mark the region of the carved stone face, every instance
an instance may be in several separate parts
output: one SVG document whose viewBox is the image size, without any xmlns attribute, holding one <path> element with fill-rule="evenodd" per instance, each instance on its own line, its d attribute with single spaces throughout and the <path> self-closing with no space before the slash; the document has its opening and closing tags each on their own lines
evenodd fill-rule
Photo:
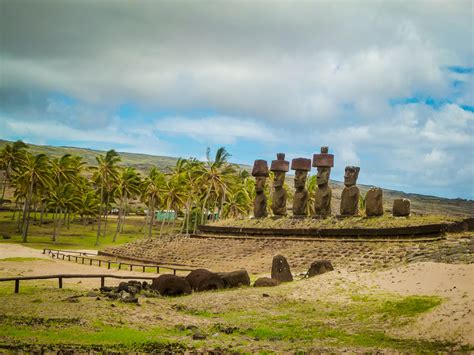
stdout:
<svg viewBox="0 0 474 355">
<path fill-rule="evenodd" d="M 317 184 L 318 186 L 328 184 L 330 175 L 330 168 L 328 167 L 318 167 L 317 170 Z"/>
<path fill-rule="evenodd" d="M 285 172 L 283 171 L 275 171 L 274 176 L 273 186 L 276 188 L 276 187 L 280 187 L 283 186 L 285 178 Z"/>
<path fill-rule="evenodd" d="M 255 189 L 257 193 L 263 192 L 265 188 L 266 178 L 265 176 L 259 176 L 255 177 Z"/>
<path fill-rule="evenodd" d="M 297 189 L 304 189 L 306 184 L 307 176 L 308 172 L 304 170 L 296 170 L 295 173 L 294 183 L 294 187 Z"/>
<path fill-rule="evenodd" d="M 352 186 L 356 185 L 357 180 L 359 171 L 359 168 L 355 167 L 349 167 L 349 166 L 345 168 L 344 183 L 345 186 Z"/>
</svg>

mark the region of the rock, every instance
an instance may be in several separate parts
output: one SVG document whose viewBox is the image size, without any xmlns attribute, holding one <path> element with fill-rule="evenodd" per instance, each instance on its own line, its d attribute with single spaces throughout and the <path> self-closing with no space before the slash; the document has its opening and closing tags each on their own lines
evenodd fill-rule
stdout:
<svg viewBox="0 0 474 355">
<path fill-rule="evenodd" d="M 204 269 L 196 269 L 189 273 L 186 277 L 186 279 L 189 283 L 192 289 L 196 291 L 203 291 L 221 289 L 225 287 L 225 283 L 219 276 L 219 275 L 208 270 Z"/>
<path fill-rule="evenodd" d="M 97 297 L 98 295 L 99 294 L 93 291 L 89 291 L 86 295 L 88 297 Z"/>
<path fill-rule="evenodd" d="M 130 295 L 129 296 L 121 298 L 120 301 L 124 303 L 134 303 L 138 304 L 138 298 Z"/>
<path fill-rule="evenodd" d="M 189 283 L 185 278 L 170 274 L 164 274 L 154 279 L 150 288 L 159 292 L 163 296 L 176 296 L 186 294 L 191 294 L 192 289 Z"/>
<path fill-rule="evenodd" d="M 100 291 L 106 293 L 104 292 L 109 292 L 113 291 L 114 288 L 112 287 L 103 286 L 105 287 L 102 287 L 101 286 Z"/>
<path fill-rule="evenodd" d="M 270 295 L 265 293 L 264 294 L 263 292 L 262 297 L 266 298 L 270 297 Z"/>
<path fill-rule="evenodd" d="M 205 334 L 200 332 L 197 332 L 193 334 L 192 339 L 195 340 L 202 340 L 206 339 L 206 335 Z"/>
<path fill-rule="evenodd" d="M 281 255 L 276 255 L 273 259 L 272 263 L 271 278 L 276 279 L 281 282 L 286 282 L 293 281 L 293 278 L 290 269 L 290 267 L 285 257 Z"/>
<path fill-rule="evenodd" d="M 107 294 L 107 297 L 110 299 L 118 299 L 120 298 L 120 294 L 116 292 L 111 292 Z"/>
<path fill-rule="evenodd" d="M 197 326 L 193 325 L 187 325 L 185 328 L 185 329 L 190 330 L 196 330 L 197 328 Z"/>
<path fill-rule="evenodd" d="M 224 281 L 226 287 L 231 288 L 233 288 L 243 286 L 249 286 L 250 284 L 250 278 L 248 273 L 245 269 L 241 269 L 241 270 L 224 273 L 218 273 L 219 277 Z"/>
<path fill-rule="evenodd" d="M 307 277 L 311 277 L 322 274 L 326 272 L 334 270 L 334 268 L 329 260 L 319 260 L 312 263 L 307 273 Z"/>
<path fill-rule="evenodd" d="M 271 287 L 278 286 L 280 283 L 281 282 L 276 279 L 265 277 L 261 277 L 254 282 L 254 287 Z"/>
<path fill-rule="evenodd" d="M 410 200 L 408 199 L 403 198 L 401 199 L 394 199 L 392 212 L 393 216 L 409 216 L 410 214 Z"/>
</svg>

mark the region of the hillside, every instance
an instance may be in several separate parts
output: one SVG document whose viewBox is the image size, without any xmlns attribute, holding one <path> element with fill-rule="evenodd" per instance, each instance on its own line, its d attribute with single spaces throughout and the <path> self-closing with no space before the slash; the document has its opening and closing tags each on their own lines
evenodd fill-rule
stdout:
<svg viewBox="0 0 474 355">
<path fill-rule="evenodd" d="M 423 214 L 433 213 L 464 216 L 468 215 L 470 216 L 474 215 L 474 201 L 461 199 L 450 199 L 433 196 L 423 195 L 385 189 L 383 189 L 384 197 L 384 208 L 389 212 L 394 198 L 409 198 L 412 203 L 412 211 L 416 213 Z M 174 157 L 160 156 L 123 152 L 119 152 L 122 158 L 121 165 L 134 167 L 142 173 L 148 172 L 152 166 L 156 166 L 161 170 L 166 172 L 175 164 L 178 158 Z M 28 143 L 30 152 L 34 154 L 43 153 L 53 157 L 59 157 L 65 154 L 70 154 L 82 156 L 85 161 L 92 166 L 96 164 L 95 157 L 106 152 L 98 150 L 73 147 L 60 147 L 36 145 Z M 339 205 L 340 197 L 343 187 L 342 182 L 331 180 L 331 185 L 333 189 L 333 207 L 334 213 L 337 213 L 337 208 Z M 371 186 L 366 185 L 358 185 L 363 196 Z M 0 140 L 0 150 L 11 141 Z M 287 176 L 287 183 L 291 188 L 293 185 L 291 176 Z M 240 165 L 241 169 L 249 170 L 252 168 L 247 165 Z"/>
</svg>

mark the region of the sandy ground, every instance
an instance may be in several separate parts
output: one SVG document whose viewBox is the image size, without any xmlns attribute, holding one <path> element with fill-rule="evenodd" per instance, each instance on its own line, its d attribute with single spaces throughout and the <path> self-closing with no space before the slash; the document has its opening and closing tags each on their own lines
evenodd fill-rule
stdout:
<svg viewBox="0 0 474 355">
<path fill-rule="evenodd" d="M 449 264 L 429 262 L 418 262 L 381 271 L 363 272 L 356 272 L 338 268 L 334 271 L 311 279 L 305 279 L 291 285 L 289 297 L 301 299 L 324 299 L 328 295 L 334 296 L 334 290 L 338 288 L 347 288 L 361 294 L 367 293 L 374 294 L 386 292 L 397 293 L 404 295 L 436 295 L 442 297 L 445 301 L 439 306 L 418 318 L 415 324 L 398 329 L 400 334 L 412 337 L 428 338 L 459 341 L 465 343 L 474 344 L 474 264 Z M 17 275 L 41 275 L 63 273 L 73 274 L 88 273 L 103 273 L 119 275 L 144 276 L 144 273 L 121 270 L 109 270 L 95 266 L 84 265 L 66 261 L 52 259 L 38 250 L 15 244 L 0 244 L 0 259 L 14 257 L 31 257 L 45 259 L 28 262 L 0 261 L 0 276 L 6 277 Z M 99 280 L 91 279 L 75 280 L 65 280 L 65 287 L 91 288 L 98 287 Z M 120 280 L 109 279 L 106 284 L 111 285 L 119 284 Z"/>
<path fill-rule="evenodd" d="M 142 276 L 154 276 L 150 273 L 132 272 L 126 270 L 108 269 L 105 267 L 92 266 L 79 264 L 72 262 L 52 259 L 49 255 L 43 255 L 42 251 L 16 244 L 0 244 L 0 278 L 1 277 L 42 275 L 67 274 L 108 274 L 119 275 Z M 63 287 L 71 287 L 76 285 L 81 287 L 92 288 L 100 287 L 100 279 L 63 279 Z M 23 261 L 2 261 L 2 259 L 13 257 L 38 258 L 45 260 L 37 260 L 25 262 Z M 117 285 L 124 280 L 116 279 L 106 279 L 106 285 L 111 286 Z M 27 282 L 43 282 L 41 281 L 24 281 Z M 86 252 L 85 249 L 80 251 Z"/>
</svg>

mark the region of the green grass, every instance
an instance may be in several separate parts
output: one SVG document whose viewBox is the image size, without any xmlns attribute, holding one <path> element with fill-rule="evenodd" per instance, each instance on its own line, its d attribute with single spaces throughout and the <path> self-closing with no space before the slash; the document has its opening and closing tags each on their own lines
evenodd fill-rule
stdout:
<svg viewBox="0 0 474 355">
<path fill-rule="evenodd" d="M 178 298 L 140 298 L 140 306 L 125 304 L 103 298 L 98 301 L 91 297 L 84 297 L 85 292 L 67 287 L 61 290 L 52 284 L 25 284 L 18 295 L 12 294 L 12 285 L 0 285 L 0 348 L 9 347 L 25 349 L 43 347 L 51 349 L 146 351 L 230 349 L 239 352 L 255 352 L 272 350 L 281 353 L 326 348 L 337 350 L 341 347 L 371 352 L 375 349 L 389 349 L 411 353 L 435 352 L 462 349 L 461 345 L 443 341 L 397 337 L 392 330 L 399 330 L 401 318 L 408 326 L 421 314 L 429 312 L 443 302 L 440 298 L 428 296 L 414 296 L 404 297 L 394 294 L 379 294 L 353 295 L 354 290 L 337 291 L 338 296 L 347 297 L 347 302 L 332 300 L 336 295 L 329 295 L 326 301 L 288 299 L 285 295 L 300 286 L 296 282 L 265 291 L 271 294 L 270 298 L 261 298 L 261 289 L 247 288 L 200 293 Z M 190 324 L 198 326 L 199 331 L 207 335 L 206 341 L 192 341 L 193 331 L 183 327 Z M 76 303 L 67 302 L 68 297 L 81 295 Z"/>
<path fill-rule="evenodd" d="M 116 216 L 109 216 L 107 227 L 107 235 L 100 238 L 99 246 L 95 246 L 97 233 L 97 225 L 92 226 L 90 225 L 85 226 L 79 222 L 71 222 L 69 230 L 65 225 L 61 229 L 57 243 L 52 242 L 52 236 L 54 227 L 51 221 L 52 215 L 50 214 L 43 219 L 45 223 L 40 225 L 38 221 L 30 221 L 28 240 L 25 246 L 40 249 L 46 248 L 61 249 L 80 249 L 101 250 L 107 247 L 119 245 L 143 238 L 144 232 L 142 228 L 144 217 L 140 216 L 131 216 L 127 217 L 123 233 L 118 236 L 115 242 L 113 242 L 116 226 Z M 0 243 L 22 243 L 22 239 L 21 235 L 17 230 L 17 223 L 11 219 L 12 212 L 0 212 L 0 232 L 10 235 L 10 239 L 0 239 Z M 159 236 L 160 224 L 154 225 L 154 235 Z M 39 220 L 39 213 L 36 218 Z"/>
</svg>

